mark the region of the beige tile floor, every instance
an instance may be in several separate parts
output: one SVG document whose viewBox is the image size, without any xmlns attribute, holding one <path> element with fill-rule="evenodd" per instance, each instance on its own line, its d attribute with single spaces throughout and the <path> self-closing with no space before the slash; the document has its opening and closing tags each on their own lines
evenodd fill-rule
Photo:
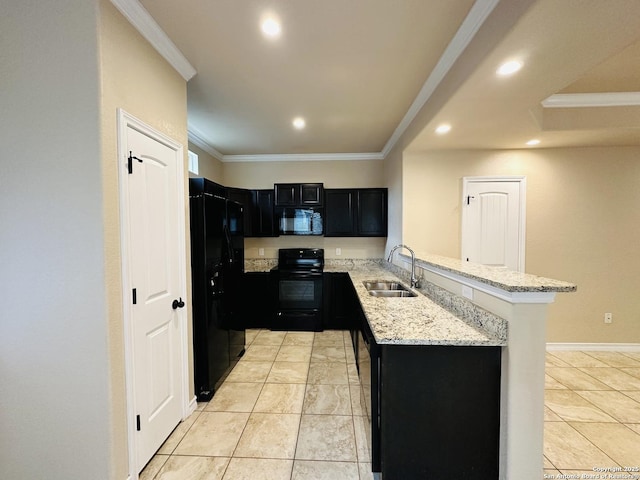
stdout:
<svg viewBox="0 0 640 480">
<path fill-rule="evenodd" d="M 556 351 L 549 351 L 546 358 L 544 465 L 546 478 L 631 478 L 640 479 L 640 423 L 640 352 Z M 612 469 L 604 475 L 596 469 Z M 624 468 L 632 469 L 625 474 Z"/>
<path fill-rule="evenodd" d="M 349 333 L 344 331 L 306 332 L 272 332 L 268 330 L 249 330 L 247 334 L 246 353 L 225 380 L 210 402 L 199 404 L 196 412 L 178 426 L 141 474 L 143 480 L 262 480 L 372 480 L 360 401 L 359 383 Z"/>
<path fill-rule="evenodd" d="M 273 332 L 266 330 L 247 331 L 247 351 L 210 402 L 199 404 L 196 412 L 179 425 L 140 475 L 142 480 L 324 480 L 371 480 L 355 362 L 348 333 L 339 331 L 314 332 Z M 547 353 L 545 403 L 544 473 L 548 479 L 571 475 L 594 474 L 594 468 L 640 467 L 640 353 L 551 351 Z"/>
</svg>

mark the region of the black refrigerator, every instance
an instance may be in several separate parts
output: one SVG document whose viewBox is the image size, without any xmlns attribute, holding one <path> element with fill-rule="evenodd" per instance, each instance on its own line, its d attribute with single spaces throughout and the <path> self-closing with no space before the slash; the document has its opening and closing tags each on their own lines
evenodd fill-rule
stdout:
<svg viewBox="0 0 640 480">
<path fill-rule="evenodd" d="M 193 332 L 195 393 L 199 402 L 210 400 L 223 377 L 244 353 L 245 333 L 239 313 L 241 283 L 244 267 L 243 205 L 225 198 L 224 187 L 203 178 L 190 178 L 190 210 Z"/>
</svg>

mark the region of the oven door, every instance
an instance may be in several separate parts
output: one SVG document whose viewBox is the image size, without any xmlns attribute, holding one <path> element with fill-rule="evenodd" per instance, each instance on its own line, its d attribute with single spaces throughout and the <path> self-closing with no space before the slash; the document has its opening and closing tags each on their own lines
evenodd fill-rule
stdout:
<svg viewBox="0 0 640 480">
<path fill-rule="evenodd" d="M 272 329 L 277 330 L 321 331 L 323 323 L 322 310 L 322 292 L 323 278 L 321 272 L 300 272 L 280 271 L 278 275 L 277 286 L 278 305 Z"/>
<path fill-rule="evenodd" d="M 320 310 L 322 306 L 322 273 L 310 272 L 281 272 L 278 279 L 278 310 Z"/>
</svg>

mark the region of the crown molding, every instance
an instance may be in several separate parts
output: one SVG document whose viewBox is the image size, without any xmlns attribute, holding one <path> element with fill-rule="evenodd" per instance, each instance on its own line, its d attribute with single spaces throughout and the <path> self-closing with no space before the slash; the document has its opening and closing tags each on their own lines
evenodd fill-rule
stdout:
<svg viewBox="0 0 640 480">
<path fill-rule="evenodd" d="M 259 162 L 292 161 L 373 160 L 383 160 L 389 153 L 414 119 L 420 110 L 426 103 L 455 62 L 465 49 L 496 6 L 500 0 L 476 0 L 473 6 L 431 73 L 400 123 L 381 151 L 376 153 L 313 154 L 223 155 L 220 161 L 227 162 Z M 208 150 L 194 142 L 203 149 Z"/>
<path fill-rule="evenodd" d="M 379 160 L 385 159 L 381 153 L 322 153 L 300 154 L 265 154 L 243 155 L 225 155 L 213 148 L 207 141 L 203 139 L 203 134 L 191 125 L 188 125 L 188 141 L 211 155 L 218 160 L 225 163 L 246 162 L 307 161 L 340 161 Z"/>
<path fill-rule="evenodd" d="M 189 81 L 197 72 L 176 46 L 141 4 L 136 0 L 111 0 L 111 2 L 134 27 L 156 50 L 186 81 Z"/>
<path fill-rule="evenodd" d="M 230 163 L 237 162 L 250 162 L 303 161 L 350 161 L 373 160 L 383 160 L 385 156 L 380 152 L 374 153 L 325 153 L 303 154 L 267 154 L 245 155 L 224 155 L 221 161 Z"/>
<path fill-rule="evenodd" d="M 405 115 L 380 152 L 364 153 L 272 154 L 246 155 L 223 155 L 210 145 L 193 127 L 189 126 L 189 141 L 221 161 L 226 162 L 313 161 L 358 160 L 382 160 L 387 156 L 436 89 L 455 62 L 465 49 L 496 6 L 500 0 L 477 0 L 474 4 Z M 182 76 L 186 81 L 190 80 L 197 72 L 157 23 L 137 0 L 110 0 L 114 5 L 150 43 Z"/>
<path fill-rule="evenodd" d="M 218 160 L 223 162 L 224 155 L 218 151 L 202 138 L 202 135 L 197 129 L 190 125 L 188 125 L 188 141 L 193 144 L 205 151 Z"/>
<path fill-rule="evenodd" d="M 382 155 L 386 157 L 423 107 L 456 61 L 468 45 L 496 6 L 499 0 L 477 0 L 473 6 L 444 52 L 400 123 L 381 151 Z"/>
<path fill-rule="evenodd" d="M 600 93 L 584 93 L 562 94 L 554 94 L 542 101 L 543 108 L 576 108 L 601 107 L 640 106 L 640 92 L 604 92 Z"/>
</svg>

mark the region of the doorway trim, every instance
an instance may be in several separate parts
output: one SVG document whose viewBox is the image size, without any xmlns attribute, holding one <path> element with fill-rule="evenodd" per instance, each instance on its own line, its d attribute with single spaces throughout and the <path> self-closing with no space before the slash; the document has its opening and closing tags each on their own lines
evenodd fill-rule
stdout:
<svg viewBox="0 0 640 480">
<path fill-rule="evenodd" d="M 519 256 L 518 267 L 518 271 L 524 273 L 525 269 L 526 221 L 526 176 L 468 176 L 462 178 L 462 188 L 461 205 L 464 205 L 465 198 L 468 194 L 468 185 L 474 183 L 497 182 L 509 182 L 518 183 L 519 191 L 519 217 L 518 234 L 519 238 L 518 247 Z M 467 209 L 462 208 L 460 235 L 460 259 L 464 258 L 463 246 L 465 245 L 464 238 L 465 233 L 464 228 L 466 220 Z"/>
<path fill-rule="evenodd" d="M 138 480 L 136 456 L 136 415 L 134 389 L 134 350 L 132 316 L 132 301 L 130 275 L 130 265 L 129 198 L 126 182 L 128 174 L 127 129 L 132 128 L 175 151 L 178 196 L 184 201 L 185 196 L 184 159 L 184 146 L 118 107 L 117 112 L 117 151 L 119 198 L 121 262 L 123 335 L 124 347 L 126 403 L 127 422 L 128 480 Z M 187 322 L 190 316 L 190 302 L 185 302 L 183 321 L 179 322 L 181 374 L 180 403 L 182 407 L 182 420 L 186 419 L 190 413 L 189 387 L 188 340 Z M 185 297 L 187 292 L 186 271 L 187 264 L 185 227 L 179 231 L 178 238 L 179 254 L 179 283 Z M 185 208 L 177 208 L 178 225 L 185 225 Z"/>
</svg>

